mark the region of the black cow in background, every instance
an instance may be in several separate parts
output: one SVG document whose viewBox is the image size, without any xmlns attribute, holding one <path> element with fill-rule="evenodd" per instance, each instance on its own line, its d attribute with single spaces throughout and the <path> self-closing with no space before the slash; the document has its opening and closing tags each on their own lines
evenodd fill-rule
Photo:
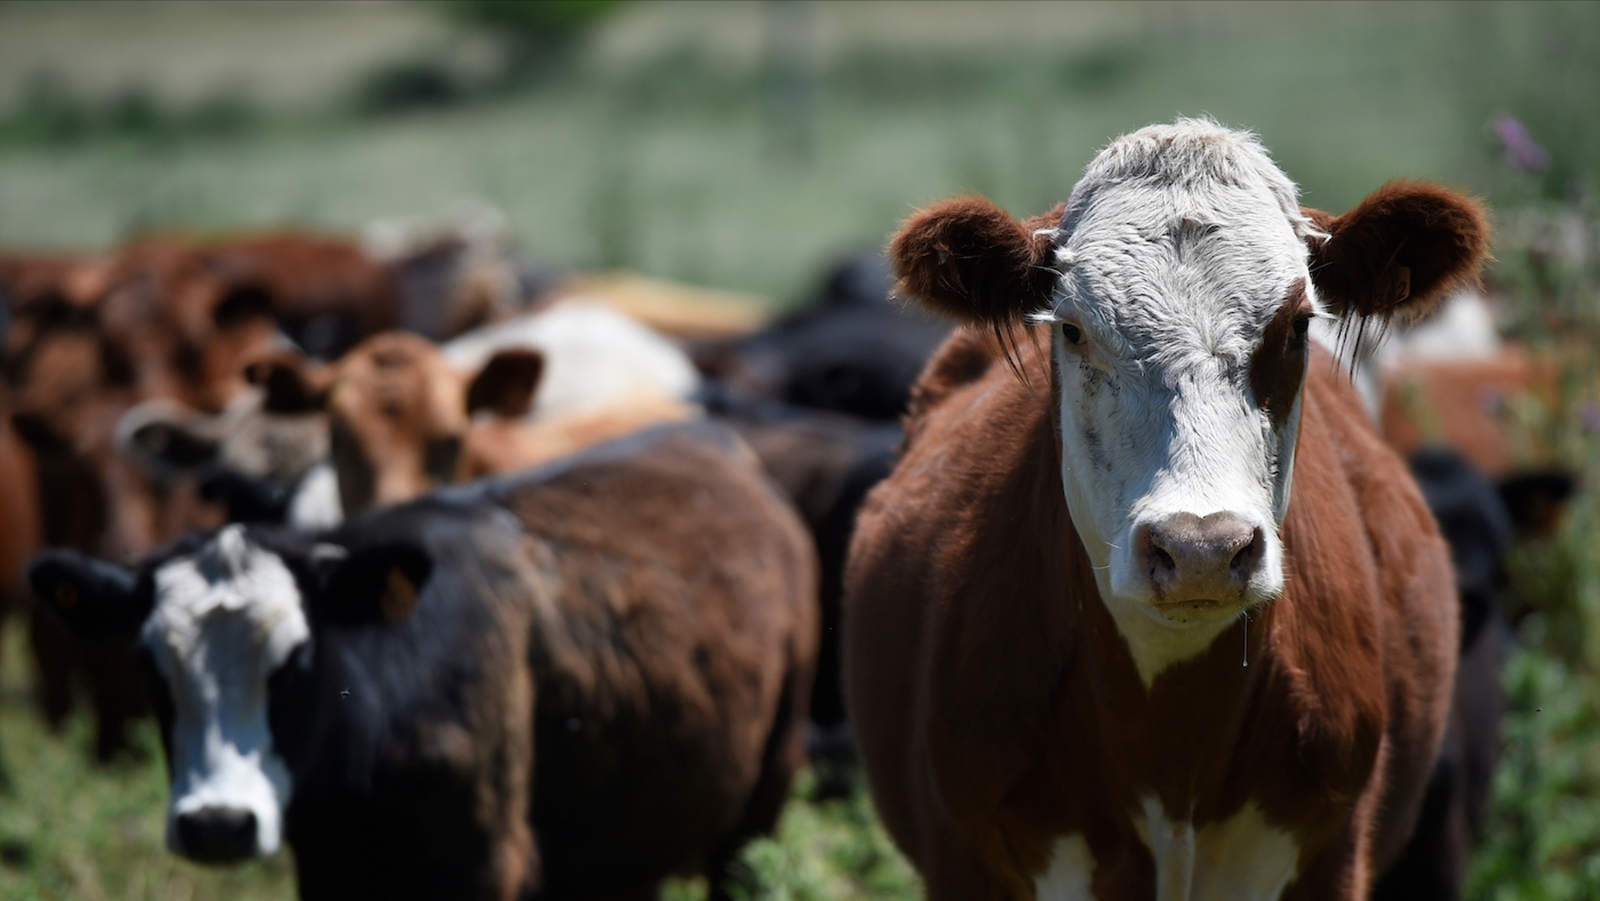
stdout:
<svg viewBox="0 0 1600 901">
<path fill-rule="evenodd" d="M 857 510 L 868 491 L 892 469 L 903 433 L 900 424 L 912 386 L 932 352 L 951 331 L 952 324 L 907 308 L 892 296 L 893 279 L 882 253 L 868 252 L 845 256 L 830 269 L 816 291 L 793 312 L 755 335 L 701 344 L 691 351 L 707 380 L 699 398 L 709 414 L 734 426 L 799 509 L 816 543 L 821 564 L 820 593 L 823 632 L 812 702 L 811 757 L 818 770 L 820 795 L 847 791 L 846 771 L 854 758 L 854 744 L 843 707 L 839 648 L 840 598 L 845 557 Z"/>
<path fill-rule="evenodd" d="M 907 308 L 891 297 L 893 281 L 884 257 L 876 252 L 847 256 L 833 267 L 814 296 L 794 312 L 753 336 L 701 345 L 692 352 L 702 371 L 739 395 L 882 421 L 896 420 L 904 412 L 911 387 L 931 353 L 951 331 L 952 324 Z"/>
<path fill-rule="evenodd" d="M 1500 603 L 1509 589 L 1503 559 L 1519 535 L 1536 534 L 1554 524 L 1553 513 L 1574 492 L 1571 478 L 1553 472 L 1516 476 L 1496 486 L 1462 455 L 1445 447 L 1421 450 L 1410 458 L 1411 469 L 1451 549 L 1459 591 L 1462 623 L 1460 656 L 1447 728 L 1413 836 L 1402 857 L 1373 889 L 1373 901 L 1460 898 L 1473 847 L 1483 838 L 1492 799 L 1494 773 L 1504 748 L 1499 728 L 1506 706 L 1501 669 L 1515 639 Z"/>
</svg>

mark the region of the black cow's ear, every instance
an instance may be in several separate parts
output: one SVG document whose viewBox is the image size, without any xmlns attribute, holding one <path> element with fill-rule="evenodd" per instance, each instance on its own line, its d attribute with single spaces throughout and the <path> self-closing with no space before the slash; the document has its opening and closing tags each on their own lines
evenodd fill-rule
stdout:
<svg viewBox="0 0 1600 901">
<path fill-rule="evenodd" d="M 393 623 L 408 618 L 416 608 L 420 594 L 431 574 L 433 563 L 426 550 L 412 543 L 394 542 L 361 549 L 339 559 L 330 559 L 325 563 L 314 608 L 317 617 L 327 622 L 349 625 L 379 622 Z"/>
<path fill-rule="evenodd" d="M 1059 277 L 1049 258 L 1064 204 L 1042 216 L 1022 223 L 985 198 L 972 197 L 947 200 L 915 214 L 903 224 L 890 243 L 889 258 L 901 292 L 929 309 L 970 325 L 1002 328 L 1021 323 L 1027 315 L 1047 308 Z"/>
<path fill-rule="evenodd" d="M 530 411 L 542 375 L 545 361 L 544 356 L 537 350 L 519 348 L 502 350 L 491 357 L 469 384 L 466 397 L 466 405 L 469 415 L 483 409 L 504 417 L 521 417 Z"/>
<path fill-rule="evenodd" d="M 57 548 L 44 551 L 33 559 L 28 572 L 29 584 L 38 602 L 66 626 L 69 632 L 82 639 L 100 641 L 124 641 L 133 639 L 151 611 L 152 599 L 148 591 L 140 591 L 136 573 L 118 565 L 89 557 L 74 550 Z"/>
<path fill-rule="evenodd" d="M 1490 227 L 1483 206 L 1469 197 L 1438 186 L 1409 182 L 1390 182 L 1367 196 L 1355 208 L 1337 217 L 1311 208 L 1302 211 L 1326 237 L 1309 238 L 1312 279 L 1322 300 L 1338 315 L 1381 316 L 1410 322 L 1428 315 L 1454 290 L 1474 281 L 1489 249 Z"/>
<path fill-rule="evenodd" d="M 1552 470 L 1520 473 L 1502 480 L 1497 487 L 1499 494 L 1520 537 L 1548 538 L 1559 525 L 1567 505 L 1577 490 L 1577 481 L 1570 473 Z"/>
</svg>

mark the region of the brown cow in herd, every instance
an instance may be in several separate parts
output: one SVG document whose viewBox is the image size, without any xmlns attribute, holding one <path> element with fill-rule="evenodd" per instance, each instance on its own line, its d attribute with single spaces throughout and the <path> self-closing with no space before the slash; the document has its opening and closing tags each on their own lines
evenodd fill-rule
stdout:
<svg viewBox="0 0 1600 901">
<path fill-rule="evenodd" d="M 1311 318 L 1333 314 L 1403 318 L 1424 315 L 1446 291 L 1474 277 L 1489 239 L 1483 212 L 1468 198 L 1410 182 L 1386 185 L 1342 217 L 1300 208 L 1296 189 L 1253 136 L 1191 119 L 1118 138 L 1098 155 L 1063 206 L 1023 223 L 981 198 L 944 202 L 911 218 L 894 239 L 891 256 L 906 295 L 968 323 L 931 361 L 915 392 L 905 451 L 894 473 L 869 497 L 858 522 L 845 587 L 846 694 L 876 805 L 892 835 L 924 877 L 929 898 L 1359 899 L 1397 857 L 1413 826 L 1449 708 L 1460 618 L 1448 550 L 1403 462 L 1382 442 L 1333 357 L 1307 339 Z"/>
<path fill-rule="evenodd" d="M 129 560 L 193 527 L 217 523 L 188 485 L 151 479 L 117 450 L 116 428 L 125 410 L 157 397 L 200 411 L 220 411 L 246 386 L 239 362 L 279 344 L 285 330 L 307 337 L 326 336 L 332 350 L 392 321 L 394 287 L 388 275 L 349 241 L 290 233 L 206 244 L 162 236 L 139 239 L 104 257 L 7 257 L 0 260 L 0 288 L 9 307 L 3 358 L 12 426 L 29 447 L 16 452 L 31 457 L 43 503 L 37 528 L 46 544 L 73 547 L 110 560 Z M 102 759 L 124 747 L 123 723 L 139 702 L 130 663 L 96 649 L 85 654 L 99 715 L 97 750 Z M 58 723 L 69 706 L 68 677 L 77 656 L 53 622 L 35 616 L 33 626 L 41 670 L 40 689 L 48 716 Z"/>
</svg>

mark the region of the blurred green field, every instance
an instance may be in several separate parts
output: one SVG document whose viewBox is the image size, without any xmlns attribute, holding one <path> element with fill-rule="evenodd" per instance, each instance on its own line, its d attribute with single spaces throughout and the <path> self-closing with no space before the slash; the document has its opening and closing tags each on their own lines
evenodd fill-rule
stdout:
<svg viewBox="0 0 1600 901">
<path fill-rule="evenodd" d="M 399 109 L 362 106 L 375 74 L 444 73 L 469 80 L 493 65 L 497 45 L 427 4 L 146 3 L 0 3 L 0 247 L 99 247 L 151 227 L 221 232 L 289 222 L 348 231 L 375 217 L 437 212 L 470 198 L 502 208 L 530 258 L 559 265 L 613 267 L 760 295 L 779 306 L 803 297 L 833 254 L 880 244 L 910 208 L 959 191 L 985 192 L 1016 213 L 1035 213 L 1065 195 L 1094 150 L 1114 135 L 1150 122 L 1200 113 L 1257 130 L 1312 205 L 1340 210 L 1391 176 L 1431 177 L 1476 191 L 1494 203 L 1500 236 L 1491 281 L 1506 293 L 1510 332 L 1540 349 L 1567 352 L 1566 400 L 1558 410 L 1519 410 L 1515 426 L 1584 476 L 1583 487 L 1557 537 L 1516 552 L 1522 648 L 1506 670 L 1512 705 L 1492 833 L 1473 864 L 1471 899 L 1600 899 L 1600 414 L 1594 353 L 1600 322 L 1600 3 L 1083 4 L 633 3 L 619 6 L 542 71 L 512 86 Z M 31 711 L 15 622 L 0 653 L 0 899 L 241 899 L 293 897 L 288 858 L 221 873 L 184 864 L 161 850 L 164 775 L 152 732 L 140 732 L 147 759 L 97 771 L 86 763 L 87 722 L 80 715 L 61 736 L 47 735 Z M 865 797 L 815 804 L 801 785 L 778 838 L 753 845 L 745 859 L 753 898 L 916 898 L 915 881 L 872 822 Z M 1521 173 L 1506 166 L 1490 123 L 1514 114 L 1551 153 L 1548 170 Z M 667 896 L 685 901 L 702 887 L 675 884 Z"/>
</svg>

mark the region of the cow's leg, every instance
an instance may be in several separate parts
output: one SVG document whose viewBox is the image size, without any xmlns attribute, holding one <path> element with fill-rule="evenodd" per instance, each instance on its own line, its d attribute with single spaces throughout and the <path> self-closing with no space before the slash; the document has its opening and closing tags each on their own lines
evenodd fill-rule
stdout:
<svg viewBox="0 0 1600 901">
<path fill-rule="evenodd" d="M 764 750 L 761 769 L 736 826 L 725 835 L 707 855 L 706 870 L 709 886 L 708 901 L 727 901 L 731 898 L 726 885 L 730 868 L 749 839 L 772 833 L 788 797 L 793 776 L 805 764 L 805 730 L 811 674 L 792 667 L 785 682 L 777 712 Z"/>
<path fill-rule="evenodd" d="M 29 642 L 33 652 L 36 671 L 35 695 L 48 726 L 54 731 L 61 728 L 72 707 L 71 677 L 78 654 L 74 642 L 62 627 L 45 612 L 36 607 L 29 611 Z"/>
<path fill-rule="evenodd" d="M 103 763 L 122 753 L 137 753 L 129 742 L 128 729 L 130 721 L 147 711 L 148 706 L 134 662 L 133 651 L 125 647 L 92 648 L 84 655 L 96 716 L 96 758 Z"/>
<path fill-rule="evenodd" d="M 1333 844 L 1306 865 L 1297 878 L 1283 893 L 1283 901 L 1366 901 L 1373 876 L 1369 871 L 1368 830 L 1358 825 L 1361 818 L 1358 814 L 1350 818 Z"/>
</svg>

